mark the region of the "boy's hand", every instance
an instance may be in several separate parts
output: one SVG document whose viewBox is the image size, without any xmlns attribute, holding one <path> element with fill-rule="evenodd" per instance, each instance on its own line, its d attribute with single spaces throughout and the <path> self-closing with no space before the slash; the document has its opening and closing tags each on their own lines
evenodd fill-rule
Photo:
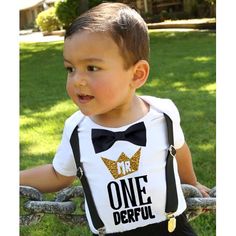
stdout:
<svg viewBox="0 0 236 236">
<path fill-rule="evenodd" d="M 197 182 L 195 186 L 200 192 L 203 196 L 204 197 L 211 197 L 209 195 L 210 189 L 207 187 L 198 182 Z"/>
<path fill-rule="evenodd" d="M 203 197 L 210 197 L 209 195 L 210 189 L 207 187 L 198 182 L 193 168 L 192 161 L 191 153 L 187 144 L 185 143 L 181 148 L 176 150 L 176 158 L 178 166 L 179 175 L 181 180 L 181 183 L 193 185 L 194 186 L 199 190 Z"/>
</svg>

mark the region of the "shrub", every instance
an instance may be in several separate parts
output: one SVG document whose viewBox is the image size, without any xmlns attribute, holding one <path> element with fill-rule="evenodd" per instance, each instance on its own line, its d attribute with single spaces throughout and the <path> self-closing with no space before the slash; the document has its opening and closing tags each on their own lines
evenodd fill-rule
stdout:
<svg viewBox="0 0 236 236">
<path fill-rule="evenodd" d="M 72 22 L 74 20 L 81 14 L 87 10 L 103 2 L 103 0 L 92 0 L 88 1 L 84 0 L 58 0 L 55 2 L 56 14 L 57 16 L 64 28 L 67 28 Z"/>
<path fill-rule="evenodd" d="M 79 15 L 79 4 L 80 0 L 59 0 L 55 2 L 55 12 L 59 20 L 63 26 L 63 27 L 67 28 L 72 21 Z"/>
<path fill-rule="evenodd" d="M 39 13 L 36 19 L 36 23 L 39 27 L 41 31 L 46 31 L 51 32 L 51 31 L 60 29 L 61 25 L 55 13 L 55 9 L 56 8 L 52 7 L 48 9 Z"/>
<path fill-rule="evenodd" d="M 91 8 L 95 6 L 100 4 L 101 3 L 105 1 L 102 0 L 90 0 L 89 3 L 89 8 Z M 107 0 L 106 2 L 113 2 L 115 1 L 111 1 Z"/>
</svg>

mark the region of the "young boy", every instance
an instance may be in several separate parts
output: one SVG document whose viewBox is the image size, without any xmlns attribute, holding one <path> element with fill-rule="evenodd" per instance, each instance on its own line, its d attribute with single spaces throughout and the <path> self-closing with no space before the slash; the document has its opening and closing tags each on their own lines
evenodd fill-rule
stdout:
<svg viewBox="0 0 236 236">
<path fill-rule="evenodd" d="M 191 155 L 180 126 L 180 120 L 178 110 L 170 100 L 151 97 L 140 97 L 135 94 L 136 89 L 144 85 L 148 77 L 149 71 L 149 38 L 146 24 L 136 11 L 121 3 L 103 3 L 83 14 L 73 22 L 66 32 L 64 46 L 64 65 L 68 72 L 67 85 L 67 91 L 70 97 L 80 110 L 66 120 L 61 144 L 55 156 L 52 164 L 42 166 L 22 171 L 20 184 L 34 187 L 43 192 L 53 192 L 69 186 L 74 180 L 77 174 L 77 168 L 70 142 L 72 130 L 78 125 L 77 133 L 83 170 L 87 178 L 98 214 L 104 225 L 105 235 L 140 235 L 161 236 L 168 235 L 191 236 L 196 235 L 186 220 L 184 213 L 186 205 L 181 188 L 181 182 L 196 186 L 205 197 L 209 189 L 198 183 L 192 165 Z M 166 132 L 165 112 L 173 121 L 174 145 L 176 152 L 176 161 L 174 158 L 174 171 L 178 201 L 177 209 L 172 215 L 177 218 L 173 233 L 168 231 L 168 219 L 165 212 L 166 196 L 166 181 L 165 176 L 166 156 L 169 145 Z M 98 232 L 92 221 L 93 215 L 86 204 L 86 213 L 91 231 L 97 236 Z M 112 139 L 117 139 L 112 141 L 108 138 L 110 131 L 114 132 Z M 135 137 L 133 142 L 129 137 L 130 132 Z"/>
</svg>

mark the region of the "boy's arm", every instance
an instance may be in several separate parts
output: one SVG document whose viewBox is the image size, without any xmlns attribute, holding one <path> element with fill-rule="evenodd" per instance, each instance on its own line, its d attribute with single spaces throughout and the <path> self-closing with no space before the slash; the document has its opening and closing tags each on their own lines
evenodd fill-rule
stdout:
<svg viewBox="0 0 236 236">
<path fill-rule="evenodd" d="M 203 185 L 198 182 L 197 183 L 197 178 L 195 174 L 193 166 L 192 161 L 191 153 L 187 144 L 185 143 L 181 148 L 176 150 L 176 158 L 178 165 L 178 170 L 181 182 L 182 183 L 189 184 L 194 186 L 197 187 L 204 197 L 209 197 L 209 193 L 210 189 Z"/>
<path fill-rule="evenodd" d="M 33 187 L 39 190 L 39 191 L 43 193 L 50 192 L 55 192 L 60 190 L 68 186 L 73 182 L 76 177 L 74 176 L 64 176 L 60 174 L 53 168 L 52 164 L 47 164 L 49 165 L 45 165 L 26 170 L 20 171 L 20 185 L 28 186 Z"/>
</svg>

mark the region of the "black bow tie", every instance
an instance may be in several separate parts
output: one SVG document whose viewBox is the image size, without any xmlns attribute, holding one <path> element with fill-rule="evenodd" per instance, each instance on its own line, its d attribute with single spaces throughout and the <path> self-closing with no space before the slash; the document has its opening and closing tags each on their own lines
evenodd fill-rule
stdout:
<svg viewBox="0 0 236 236">
<path fill-rule="evenodd" d="M 98 129 L 92 129 L 92 140 L 94 147 L 96 153 L 98 153 L 106 150 L 110 148 L 115 142 L 119 140 L 123 140 L 128 141 L 134 144 L 142 146 L 146 146 L 146 128 L 144 124 L 144 122 L 140 122 L 129 127 L 127 130 L 119 132 L 113 132 L 108 130 Z"/>
</svg>

